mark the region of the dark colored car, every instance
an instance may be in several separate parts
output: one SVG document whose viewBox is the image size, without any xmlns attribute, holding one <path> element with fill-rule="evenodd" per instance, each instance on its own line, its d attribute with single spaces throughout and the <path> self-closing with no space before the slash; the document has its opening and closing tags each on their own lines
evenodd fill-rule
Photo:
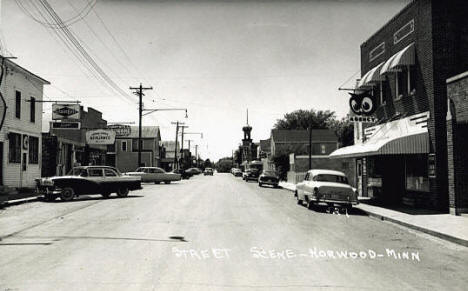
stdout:
<svg viewBox="0 0 468 291">
<path fill-rule="evenodd" d="M 105 166 L 83 166 L 74 168 L 65 176 L 57 176 L 46 178 L 36 179 L 37 187 L 37 191 L 44 196 L 47 201 L 52 201 L 59 197 L 64 201 L 71 201 L 75 196 L 91 194 L 100 194 L 107 199 L 114 192 L 120 197 L 126 197 L 130 190 L 142 189 L 141 184 L 141 177 L 122 175 L 116 168 Z"/>
<path fill-rule="evenodd" d="M 257 181 L 259 177 L 260 173 L 261 172 L 257 169 L 253 168 L 250 169 L 245 171 L 243 178 L 246 181 L 254 180 Z"/>
<path fill-rule="evenodd" d="M 211 168 L 205 168 L 204 172 L 203 172 L 205 176 L 208 175 L 209 175 L 213 176 L 213 169 Z"/>
<path fill-rule="evenodd" d="M 193 174 L 182 169 L 176 169 L 172 171 L 174 172 L 172 173 L 180 174 L 182 179 L 188 179 L 193 176 Z"/>
<path fill-rule="evenodd" d="M 202 173 L 202 171 L 198 168 L 190 168 L 185 171 L 193 175 L 197 175 Z"/>
<path fill-rule="evenodd" d="M 264 170 L 260 175 L 258 178 L 258 182 L 260 187 L 262 187 L 264 185 L 271 185 L 276 188 L 278 187 L 279 181 L 279 177 L 276 173 L 275 171 L 269 170 Z"/>
</svg>

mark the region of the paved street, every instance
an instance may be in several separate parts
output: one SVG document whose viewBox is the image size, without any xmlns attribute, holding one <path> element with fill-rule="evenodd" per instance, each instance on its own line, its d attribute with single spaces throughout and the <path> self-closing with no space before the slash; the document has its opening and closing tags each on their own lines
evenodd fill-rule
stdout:
<svg viewBox="0 0 468 291">
<path fill-rule="evenodd" d="M 253 182 L 247 183 L 229 174 L 216 174 L 212 176 L 201 176 L 168 185 L 145 184 L 143 190 L 134 192 L 126 199 L 103 199 L 99 196 L 83 197 L 72 202 L 34 202 L 0 209 L 0 290 L 275 290 L 347 289 L 424 290 L 467 290 L 468 249 L 371 218 L 357 212 L 340 216 L 312 210 L 297 205 L 290 192 L 282 189 L 260 188 Z"/>
</svg>

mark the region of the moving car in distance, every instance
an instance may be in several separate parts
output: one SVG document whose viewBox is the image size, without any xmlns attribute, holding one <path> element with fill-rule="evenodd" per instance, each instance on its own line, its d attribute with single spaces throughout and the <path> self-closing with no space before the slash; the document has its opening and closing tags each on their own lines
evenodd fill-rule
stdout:
<svg viewBox="0 0 468 291">
<path fill-rule="evenodd" d="M 120 197 L 126 197 L 130 190 L 135 190 L 142 189 L 141 184 L 141 178 L 121 174 L 116 168 L 105 166 L 82 166 L 75 167 L 65 176 L 55 176 L 47 178 L 36 179 L 38 193 L 44 195 L 45 200 L 52 201 L 59 197 L 64 201 L 70 201 L 76 196 L 94 194 L 101 194 L 104 198 L 108 198 L 114 191 Z"/>
<path fill-rule="evenodd" d="M 176 169 L 172 171 L 172 173 L 179 174 L 180 174 L 182 179 L 188 179 L 194 175 L 190 173 L 187 173 L 185 170 L 181 169 Z"/>
<path fill-rule="evenodd" d="M 342 172 L 330 170 L 321 170 L 318 169 L 314 170 L 310 170 L 307 172 L 303 182 L 297 184 L 295 194 L 299 205 L 306 201 L 309 208 L 311 208 L 317 205 L 327 205 L 330 207 L 345 207 L 349 209 L 354 205 L 358 204 L 358 197 L 356 190 L 349 185 L 346 175 Z"/>
<path fill-rule="evenodd" d="M 271 185 L 276 188 L 278 187 L 279 181 L 279 177 L 274 170 L 263 170 L 258 179 L 258 183 L 261 188 L 264 185 Z"/>
<path fill-rule="evenodd" d="M 205 177 L 206 175 L 210 175 L 213 176 L 213 169 L 211 168 L 205 168 L 204 173 Z"/>
<path fill-rule="evenodd" d="M 169 172 L 167 172 L 163 169 L 158 167 L 139 167 L 133 172 L 127 172 L 126 175 L 133 176 L 140 176 L 142 182 L 153 182 L 156 184 L 163 182 L 166 184 L 170 184 L 173 181 L 181 181 L 181 174 Z"/>
</svg>

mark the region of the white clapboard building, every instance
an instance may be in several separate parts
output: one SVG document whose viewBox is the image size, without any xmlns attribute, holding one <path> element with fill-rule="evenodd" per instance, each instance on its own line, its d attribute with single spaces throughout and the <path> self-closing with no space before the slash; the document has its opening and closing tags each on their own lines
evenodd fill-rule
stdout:
<svg viewBox="0 0 468 291">
<path fill-rule="evenodd" d="M 35 183 L 34 179 L 41 176 L 41 141 L 42 119 L 42 103 L 37 101 L 42 101 L 44 85 L 51 83 L 11 61 L 0 56 L 0 66 L 3 58 L 3 66 L 4 72 L 0 88 L 2 94 L 4 98 L 5 104 L 0 100 L 0 121 L 5 113 L 4 121 L 0 131 L 0 185 L 16 188 L 27 187 L 33 187 Z"/>
</svg>

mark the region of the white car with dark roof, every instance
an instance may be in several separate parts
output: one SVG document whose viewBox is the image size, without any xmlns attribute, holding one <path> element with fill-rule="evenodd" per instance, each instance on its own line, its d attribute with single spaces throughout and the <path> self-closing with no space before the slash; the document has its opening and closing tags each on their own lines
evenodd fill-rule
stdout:
<svg viewBox="0 0 468 291">
<path fill-rule="evenodd" d="M 358 205 L 358 197 L 357 192 L 349 183 L 345 174 L 339 171 L 314 169 L 307 172 L 304 181 L 297 184 L 295 194 L 299 205 L 306 201 L 309 208 L 319 204 L 333 207 L 336 206 L 350 208 L 354 205 Z"/>
</svg>

